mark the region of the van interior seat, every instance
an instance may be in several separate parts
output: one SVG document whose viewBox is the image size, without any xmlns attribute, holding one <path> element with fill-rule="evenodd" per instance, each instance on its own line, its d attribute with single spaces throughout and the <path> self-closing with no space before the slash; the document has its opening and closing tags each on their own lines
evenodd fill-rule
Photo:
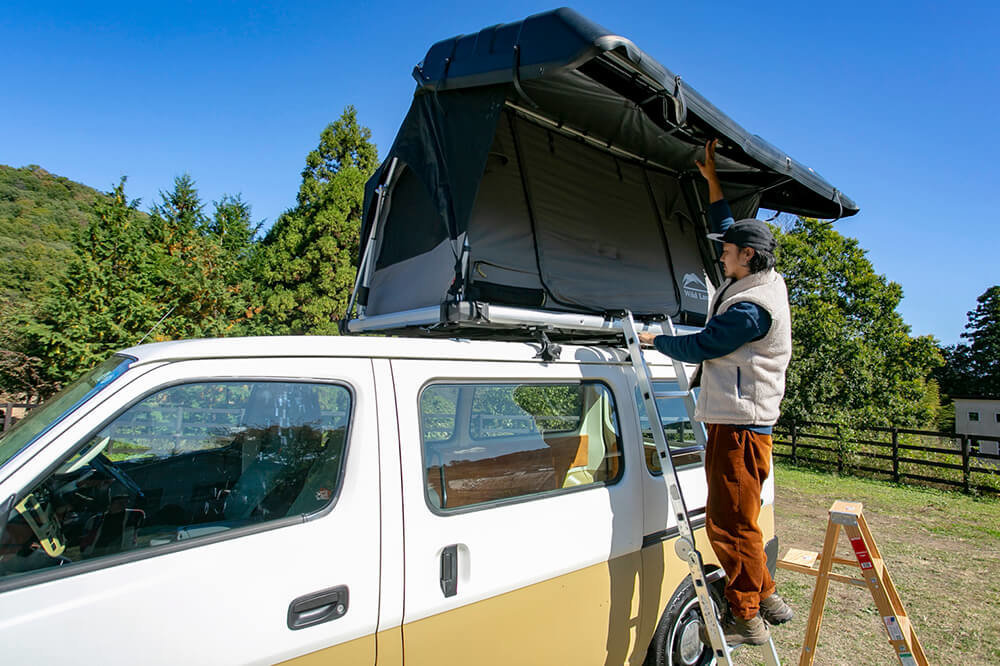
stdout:
<svg viewBox="0 0 1000 666">
<path fill-rule="evenodd" d="M 438 443 L 435 448 L 444 464 L 429 465 L 427 469 L 428 495 L 434 504 L 436 494 L 442 508 L 452 508 L 510 498 L 560 488 L 566 475 L 557 477 L 553 453 L 540 434 L 528 438 L 518 437 L 514 440 L 504 437 L 488 441 L 492 455 L 480 458 L 470 458 L 470 451 L 485 449 L 483 441 L 458 441 L 443 447 Z"/>
<path fill-rule="evenodd" d="M 321 412 L 317 390 L 311 385 L 286 383 L 261 383 L 254 386 L 241 422 L 243 430 L 236 438 L 242 441 L 242 473 L 233 486 L 226 501 L 224 515 L 227 520 L 248 520 L 274 490 L 280 489 L 286 500 L 270 510 L 280 513 L 287 511 L 298 497 L 305 482 L 306 472 L 291 455 L 305 452 L 306 441 L 315 439 L 320 446 L 325 439 L 320 433 Z M 289 497 L 289 486 L 294 487 L 295 494 Z M 302 478 L 289 478 L 298 473 Z M 313 466 L 323 466 L 319 461 Z"/>
<path fill-rule="evenodd" d="M 588 434 L 570 434 L 550 435 L 544 436 L 544 441 L 549 447 L 552 453 L 555 476 L 561 488 L 570 487 L 592 482 L 594 477 L 589 469 L 590 447 Z"/>
</svg>

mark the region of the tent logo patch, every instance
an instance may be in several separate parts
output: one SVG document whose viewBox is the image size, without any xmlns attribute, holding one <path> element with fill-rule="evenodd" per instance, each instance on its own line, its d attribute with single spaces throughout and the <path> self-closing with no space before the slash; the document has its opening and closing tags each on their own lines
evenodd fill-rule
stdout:
<svg viewBox="0 0 1000 666">
<path fill-rule="evenodd" d="M 706 284 L 695 273 L 686 273 L 683 277 L 682 281 L 683 291 L 685 296 L 692 299 L 704 301 L 708 301 L 708 292 Z"/>
</svg>

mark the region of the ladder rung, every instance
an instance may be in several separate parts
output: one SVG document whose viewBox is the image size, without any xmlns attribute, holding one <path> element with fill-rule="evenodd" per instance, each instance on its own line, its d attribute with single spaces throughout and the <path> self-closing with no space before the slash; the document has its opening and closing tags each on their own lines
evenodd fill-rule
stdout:
<svg viewBox="0 0 1000 666">
<path fill-rule="evenodd" d="M 658 399 L 674 399 L 685 398 L 692 394 L 690 392 L 677 390 L 678 391 L 662 391 L 654 392 L 654 397 Z"/>
</svg>

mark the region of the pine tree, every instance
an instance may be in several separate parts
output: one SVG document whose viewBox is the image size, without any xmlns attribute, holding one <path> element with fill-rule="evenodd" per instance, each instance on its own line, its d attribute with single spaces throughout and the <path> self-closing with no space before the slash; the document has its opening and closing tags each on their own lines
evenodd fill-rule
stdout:
<svg viewBox="0 0 1000 666">
<path fill-rule="evenodd" d="M 264 239 L 259 269 L 266 289 L 263 316 L 271 332 L 283 334 L 336 334 L 338 320 L 346 310 L 356 273 L 356 259 L 365 183 L 377 166 L 377 151 L 368 128 L 359 125 L 355 108 L 347 107 L 340 118 L 322 131 L 318 148 L 307 155 L 296 207 L 281 216 Z"/>
<path fill-rule="evenodd" d="M 244 201 L 240 195 L 232 196 L 227 195 L 213 203 L 214 211 L 206 229 L 207 236 L 215 240 L 222 252 L 220 276 L 228 287 L 234 300 L 233 307 L 241 312 L 231 311 L 230 316 L 236 316 L 237 326 L 229 329 L 232 333 L 261 335 L 269 333 L 259 318 L 255 319 L 262 309 L 260 286 L 257 281 L 259 246 L 256 237 L 263 223 L 252 221 L 250 205 Z"/>
<path fill-rule="evenodd" d="M 183 237 L 192 233 L 200 233 L 208 225 L 208 221 L 203 211 L 205 205 L 201 202 L 194 180 L 187 172 L 175 178 L 173 191 L 168 192 L 160 191 L 161 202 L 152 208 L 151 215 L 159 220 L 163 225 L 160 229 L 163 234 L 163 240 L 168 243 L 176 236 Z"/>
<path fill-rule="evenodd" d="M 967 313 L 968 321 L 961 337 L 969 342 L 947 347 L 943 350 L 947 363 L 939 374 L 942 391 L 949 395 L 971 395 L 990 398 L 1000 398 L 1000 284 L 991 287 L 978 297 L 976 308 Z"/>
<path fill-rule="evenodd" d="M 145 341 L 238 335 L 257 330 L 251 320 L 259 310 L 249 269 L 254 251 L 253 237 L 259 225 L 251 223 L 249 206 L 238 197 L 225 197 L 216 204 L 214 216 L 207 218 L 192 179 L 185 175 L 175 180 L 174 190 L 161 194 L 161 201 L 146 218 L 137 211 L 137 201 L 129 202 L 124 191 L 124 178 L 107 196 L 95 200 L 92 219 L 74 238 L 74 258 L 63 278 L 54 283 L 36 311 L 23 313 L 17 323 L 22 332 L 21 342 L 7 351 L 23 355 L 37 365 L 43 392 L 72 379 L 117 350 Z M 20 380 L 7 371 L 0 379 L 10 384 Z M 8 362 L 20 357 L 7 353 Z"/>
<path fill-rule="evenodd" d="M 194 181 L 187 173 L 175 179 L 173 191 L 161 193 L 161 202 L 151 209 L 150 218 L 152 238 L 164 248 L 166 269 L 161 272 L 163 281 L 162 302 L 169 315 L 157 328 L 153 339 L 176 339 L 238 335 L 247 332 L 246 320 L 253 315 L 245 277 L 252 250 L 252 238 L 257 229 L 250 220 L 250 207 L 238 197 L 225 197 L 215 205 L 215 213 L 212 218 L 207 217 Z"/>
<path fill-rule="evenodd" d="M 93 218 L 87 226 L 79 230 L 74 241 L 74 255 L 64 279 L 52 286 L 35 314 L 20 321 L 23 354 L 40 359 L 40 372 L 48 383 L 59 384 L 72 380 L 82 371 L 105 359 L 112 351 L 135 344 L 165 312 L 158 298 L 160 277 L 165 267 L 161 247 L 149 242 L 148 231 L 137 214 L 137 201 L 129 202 L 124 191 L 125 177 L 106 197 L 95 200 Z"/>
<path fill-rule="evenodd" d="M 229 258 L 238 262 L 248 261 L 254 249 L 254 240 L 263 223 L 254 223 L 251 218 L 251 206 L 243 200 L 241 196 L 224 195 L 219 201 L 213 202 L 214 212 L 206 227 L 206 233 L 217 238 L 226 254 Z"/>
</svg>

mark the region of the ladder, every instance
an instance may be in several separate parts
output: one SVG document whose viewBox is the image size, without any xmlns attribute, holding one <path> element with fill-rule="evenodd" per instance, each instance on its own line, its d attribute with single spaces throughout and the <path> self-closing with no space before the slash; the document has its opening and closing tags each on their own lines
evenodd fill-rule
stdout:
<svg viewBox="0 0 1000 666">
<path fill-rule="evenodd" d="M 817 580 L 812 599 L 809 620 L 799 662 L 800 666 L 810 666 L 813 662 L 825 604 L 829 581 L 833 580 L 868 588 L 876 604 L 895 655 L 902 666 L 926 666 L 928 662 L 912 625 L 901 602 L 884 561 L 865 520 L 862 503 L 837 500 L 830 508 L 828 525 L 822 553 L 792 549 L 776 564 L 781 568 L 815 576 Z M 856 561 L 835 557 L 841 527 L 847 533 Z M 833 564 L 858 566 L 862 579 L 832 573 Z M 814 567 L 816 559 L 820 559 L 819 568 Z"/>
<path fill-rule="evenodd" d="M 677 521 L 679 536 L 675 544 L 675 553 L 688 564 L 706 629 L 717 664 L 732 665 L 731 648 L 727 646 L 721 624 L 706 579 L 701 555 L 697 549 L 678 475 L 670 454 L 657 403 L 657 399 L 678 399 L 684 402 L 697 442 L 704 447 L 707 441 L 704 425 L 694 420 L 696 402 L 682 361 L 672 359 L 678 386 L 676 391 L 654 391 L 651 374 L 643 356 L 633 316 L 627 309 L 621 319 L 626 344 L 649 420 L 660 462 L 670 507 Z M 779 666 L 780 662 L 772 639 L 762 646 L 765 663 L 769 666 Z M 668 317 L 661 325 L 662 335 L 676 335 L 672 320 Z"/>
</svg>

